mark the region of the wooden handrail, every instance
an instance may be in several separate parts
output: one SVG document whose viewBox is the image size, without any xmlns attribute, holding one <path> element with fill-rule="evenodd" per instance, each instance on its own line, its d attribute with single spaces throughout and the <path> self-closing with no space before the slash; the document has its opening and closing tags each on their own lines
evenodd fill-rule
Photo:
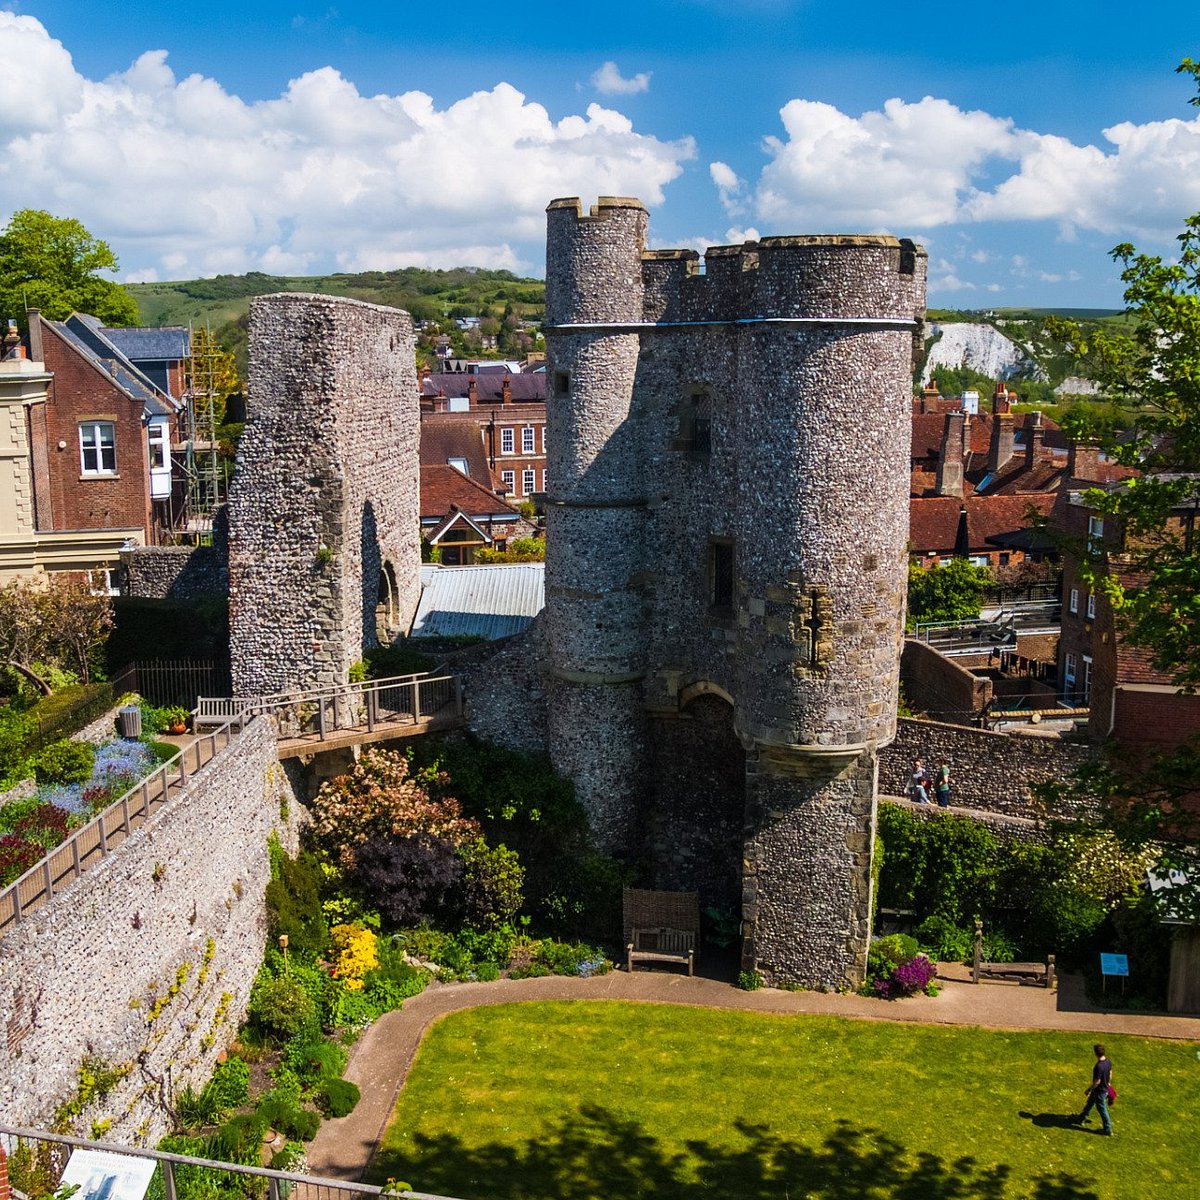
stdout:
<svg viewBox="0 0 1200 1200">
<path fill-rule="evenodd" d="M 132 820 L 140 815 L 148 822 L 154 803 L 162 804 L 193 774 L 230 744 L 242 723 L 229 722 L 210 733 L 199 737 L 131 787 L 88 822 L 51 850 L 36 864 L 0 892 L 0 938 L 7 928 L 20 923 L 29 909 L 51 899 L 62 887 L 78 878 L 87 870 L 86 851 L 81 853 L 81 843 L 93 840 L 102 860 L 112 851 L 109 842 L 114 827 L 105 827 L 109 817 L 119 814 L 119 826 L 127 838 L 133 832 Z M 189 771 L 185 756 L 194 752 L 195 766 Z M 69 858 L 68 868 L 62 871 L 56 863 L 63 857 Z M 159 785 L 152 800 L 151 790 L 155 782 Z M 208 759 L 203 758 L 204 746 L 209 748 Z M 30 886 L 36 879 L 38 885 L 30 893 Z M 22 891 L 30 894 L 22 900 Z M 223 745 L 216 745 L 224 737 Z"/>
</svg>

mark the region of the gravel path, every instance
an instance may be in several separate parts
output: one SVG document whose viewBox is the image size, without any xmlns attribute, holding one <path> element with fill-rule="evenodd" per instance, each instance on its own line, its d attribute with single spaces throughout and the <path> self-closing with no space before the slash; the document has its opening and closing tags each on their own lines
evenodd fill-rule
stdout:
<svg viewBox="0 0 1200 1200">
<path fill-rule="evenodd" d="M 664 970 L 634 972 L 617 971 L 592 979 L 552 977 L 465 984 L 435 985 L 376 1022 L 355 1046 L 345 1075 L 361 1088 L 362 1100 L 348 1117 L 326 1121 L 308 1149 L 309 1170 L 316 1176 L 360 1181 L 373 1157 L 423 1035 L 430 1024 L 448 1013 L 471 1007 L 539 1000 L 617 1000 L 688 1005 L 757 1012 L 833 1015 L 860 1019 L 1017 1029 L 1112 1033 L 1200 1041 L 1200 1017 L 1105 1012 L 1089 1005 L 1080 978 L 1061 975 L 1058 991 L 1003 983 L 971 985 L 968 970 L 956 964 L 941 964 L 938 971 L 947 984 L 938 998 L 918 997 L 892 1002 L 856 996 L 766 989 L 748 993 L 711 978 L 691 978 Z"/>
</svg>

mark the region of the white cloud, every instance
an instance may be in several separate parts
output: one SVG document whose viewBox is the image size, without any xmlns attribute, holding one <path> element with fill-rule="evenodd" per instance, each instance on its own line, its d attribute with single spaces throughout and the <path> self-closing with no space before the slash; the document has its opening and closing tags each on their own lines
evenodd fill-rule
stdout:
<svg viewBox="0 0 1200 1200">
<path fill-rule="evenodd" d="M 710 179 L 717 186 L 720 202 L 729 216 L 742 216 L 746 211 L 746 183 L 726 164 L 717 160 L 709 165 Z"/>
<path fill-rule="evenodd" d="M 78 218 L 112 244 L 130 274 L 173 278 L 252 269 L 283 273 L 405 265 L 497 265 L 524 272 L 540 268 L 546 202 L 556 196 L 636 195 L 654 205 L 696 151 L 690 137 L 668 142 L 637 131 L 625 115 L 597 104 L 557 120 L 506 82 L 438 108 L 430 96 L 415 91 L 367 96 L 330 66 L 305 73 L 274 99 L 249 104 L 205 76 L 175 77 L 162 50 L 147 51 L 123 73 L 93 82 L 75 72 L 68 54 L 36 20 L 0 11 L 0 39 L 6 46 L 6 66 L 0 77 L 0 146 L 0 226 L 10 211 L 31 206 Z M 10 39 L 19 39 L 18 67 L 17 87 L 9 70 Z"/>
<path fill-rule="evenodd" d="M 1106 146 L 1078 145 L 1063 137 L 1020 129 L 1009 119 L 961 109 L 943 99 L 926 97 L 915 104 L 892 98 L 881 109 L 853 117 L 826 103 L 794 98 L 780 112 L 786 136 L 765 138 L 764 148 L 770 159 L 753 189 L 753 209 L 758 219 L 774 228 L 899 230 L 984 221 L 1053 221 L 1059 225 L 1059 240 L 1071 241 L 1079 229 L 1164 241 L 1172 239 L 1186 214 L 1200 210 L 1200 118 L 1117 124 L 1103 131 Z M 727 203 L 730 188 L 712 172 L 722 203 Z"/>
<path fill-rule="evenodd" d="M 615 61 L 606 61 L 591 77 L 591 82 L 596 91 L 604 95 L 629 95 L 645 92 L 649 89 L 652 72 L 641 72 L 627 79 L 622 76 Z"/>
</svg>

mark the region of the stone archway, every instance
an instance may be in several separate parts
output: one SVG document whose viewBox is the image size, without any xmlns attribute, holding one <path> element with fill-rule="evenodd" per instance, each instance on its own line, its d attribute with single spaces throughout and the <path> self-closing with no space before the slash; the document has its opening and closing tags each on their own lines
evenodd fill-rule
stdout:
<svg viewBox="0 0 1200 1200">
<path fill-rule="evenodd" d="M 645 814 L 646 847 L 651 857 L 652 882 L 655 887 L 698 891 L 702 905 L 740 913 L 742 856 L 745 821 L 745 752 L 734 730 L 734 707 L 727 691 L 707 681 L 701 681 L 681 690 L 679 712 L 651 717 L 651 784 Z"/>
<path fill-rule="evenodd" d="M 376 638 L 380 645 L 389 645 L 399 632 L 400 616 L 400 597 L 395 570 L 391 562 L 385 560 L 381 565 L 379 573 L 378 594 L 375 612 Z"/>
</svg>

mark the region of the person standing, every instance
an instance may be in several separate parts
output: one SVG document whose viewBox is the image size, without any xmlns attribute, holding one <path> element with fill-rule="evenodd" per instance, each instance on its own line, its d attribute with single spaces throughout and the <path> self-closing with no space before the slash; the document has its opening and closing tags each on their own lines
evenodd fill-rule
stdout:
<svg viewBox="0 0 1200 1200">
<path fill-rule="evenodd" d="M 926 804 L 930 803 L 928 793 L 929 777 L 921 759 L 917 757 L 914 761 L 908 790 L 911 799 L 920 804 Z"/>
<path fill-rule="evenodd" d="M 946 808 L 950 806 L 951 778 L 951 771 L 947 758 L 944 756 L 939 759 L 940 763 L 936 776 L 935 783 L 936 800 L 939 807 Z"/>
<path fill-rule="evenodd" d="M 1096 1060 L 1093 1070 L 1091 1083 L 1085 1091 L 1088 1098 L 1084 1110 L 1076 1119 L 1078 1123 L 1085 1123 L 1093 1107 L 1098 1110 L 1105 1136 L 1114 1136 L 1109 1108 L 1109 1098 L 1112 1074 L 1112 1064 L 1106 1055 L 1103 1044 L 1095 1044 L 1093 1048 Z"/>
</svg>

